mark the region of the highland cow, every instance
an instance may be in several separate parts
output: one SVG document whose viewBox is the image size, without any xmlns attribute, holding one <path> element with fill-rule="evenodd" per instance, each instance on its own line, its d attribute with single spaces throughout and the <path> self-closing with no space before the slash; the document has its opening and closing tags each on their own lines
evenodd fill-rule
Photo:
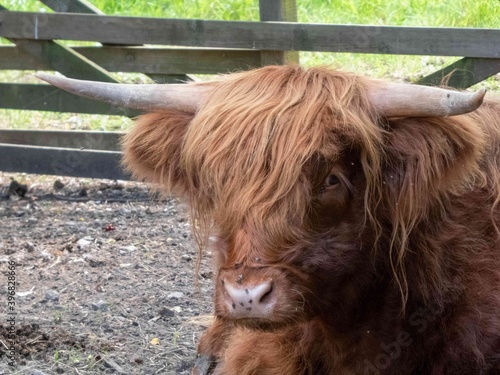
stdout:
<svg viewBox="0 0 500 375">
<path fill-rule="evenodd" d="M 213 82 L 178 85 L 121 85 L 85 82 L 44 75 L 40 78 L 74 93 L 151 112 L 140 117 L 124 141 L 124 163 L 135 177 L 158 184 L 162 189 L 187 201 L 191 208 L 196 233 L 202 248 L 211 235 L 216 259 L 215 321 L 200 340 L 194 374 L 242 375 L 363 374 L 421 375 L 500 374 L 500 159 L 500 104 L 491 99 L 483 102 L 484 90 L 472 93 L 414 85 L 392 83 L 328 69 L 274 66 L 220 77 Z"/>
</svg>

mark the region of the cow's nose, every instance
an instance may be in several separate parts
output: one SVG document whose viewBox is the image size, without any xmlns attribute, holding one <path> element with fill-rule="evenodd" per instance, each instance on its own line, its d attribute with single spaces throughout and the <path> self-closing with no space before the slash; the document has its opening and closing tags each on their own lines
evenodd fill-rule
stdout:
<svg viewBox="0 0 500 375">
<path fill-rule="evenodd" d="M 251 285 L 247 285 L 238 282 L 234 284 L 224 280 L 225 298 L 225 302 L 229 312 L 232 317 L 237 319 L 242 318 L 265 318 L 271 314 L 276 301 L 273 291 L 273 285 L 271 280 L 267 280 Z"/>
</svg>

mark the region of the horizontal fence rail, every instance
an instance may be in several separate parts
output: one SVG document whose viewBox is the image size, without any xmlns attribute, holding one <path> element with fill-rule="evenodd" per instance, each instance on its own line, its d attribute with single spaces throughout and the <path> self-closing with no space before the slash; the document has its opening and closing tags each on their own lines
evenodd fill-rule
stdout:
<svg viewBox="0 0 500 375">
<path fill-rule="evenodd" d="M 6 143 L 11 144 L 63 148 L 74 148 L 82 150 L 86 149 L 90 150 L 121 151 L 120 143 L 121 137 L 126 133 L 120 132 L 84 131 L 72 130 L 68 131 L 52 130 L 35 130 L 13 129 L 0 129 L 0 143 Z"/>
<path fill-rule="evenodd" d="M 69 131 L 35 130 L 0 129 L 0 140 L 1 170 L 5 172 L 20 172 L 36 174 L 61 175 L 75 177 L 98 178 L 126 180 L 131 179 L 130 175 L 123 170 L 121 164 L 120 140 L 124 133 L 120 132 Z"/>
<path fill-rule="evenodd" d="M 247 50 L 196 49 L 187 49 L 140 47 L 125 47 L 106 46 L 102 47 L 72 47 L 73 50 L 111 72 L 124 72 L 152 74 L 182 74 L 186 73 L 197 74 L 217 74 L 221 72 L 227 72 L 255 68 L 260 66 L 260 52 Z M 25 70 L 51 70 L 48 66 L 15 46 L 0 46 L 0 69 Z"/>
<path fill-rule="evenodd" d="M 121 153 L 112 151 L 78 150 L 67 148 L 57 148 L 21 145 L 4 144 L 0 144 L 1 166 L 1 170 L 5 172 L 17 172 L 21 171 L 25 173 L 37 174 L 60 175 L 75 177 L 97 178 L 108 179 L 128 180 L 130 177 L 121 167 L 120 163 L 121 157 Z"/>
<path fill-rule="evenodd" d="M 20 84 L 0 83 L 0 108 L 9 109 L 51 111 L 111 115 L 115 115 L 133 117 L 142 113 L 140 111 L 119 107 L 105 103 L 85 98 L 78 97 L 49 85 L 43 84 Z"/>
<path fill-rule="evenodd" d="M 14 39 L 95 41 L 110 44 L 147 44 L 264 50 L 295 51 L 341 52 L 386 54 L 457 56 L 468 56 L 488 58 L 500 58 L 500 30 L 493 29 L 442 28 L 342 25 L 269 22 L 218 21 L 183 19 L 167 19 L 136 17 L 125 17 L 79 14 L 46 14 L 26 12 L 0 12 L 0 36 Z"/>
</svg>

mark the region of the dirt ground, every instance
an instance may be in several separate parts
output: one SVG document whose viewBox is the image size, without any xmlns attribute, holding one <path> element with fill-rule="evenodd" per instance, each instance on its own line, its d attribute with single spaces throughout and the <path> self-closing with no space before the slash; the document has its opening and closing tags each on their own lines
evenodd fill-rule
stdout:
<svg viewBox="0 0 500 375">
<path fill-rule="evenodd" d="M 175 200 L 159 200 L 153 197 L 145 184 L 119 181 L 0 174 L 0 374 L 46 375 L 57 374 L 189 374 L 194 361 L 197 339 L 209 323 L 212 303 L 212 278 L 210 253 L 204 256 L 199 274 L 199 285 L 195 286 L 194 264 L 197 254 L 186 209 Z M 15 363 L 12 363 L 10 341 L 11 326 L 15 327 Z M 9 300 L 13 293 L 8 277 L 8 271 L 15 284 L 15 296 Z M 12 178 L 28 187 L 11 185 Z"/>
</svg>

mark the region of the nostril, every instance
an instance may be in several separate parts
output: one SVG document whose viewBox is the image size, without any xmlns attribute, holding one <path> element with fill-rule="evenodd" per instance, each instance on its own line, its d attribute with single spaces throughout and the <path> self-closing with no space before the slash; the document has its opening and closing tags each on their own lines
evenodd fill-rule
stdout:
<svg viewBox="0 0 500 375">
<path fill-rule="evenodd" d="M 263 293 L 261 297 L 258 301 L 260 303 L 265 303 L 270 297 L 272 293 L 273 289 L 272 284 L 269 284 L 269 286 L 268 290 Z"/>
<path fill-rule="evenodd" d="M 272 284 L 270 281 L 266 281 L 257 285 L 251 289 L 250 297 L 258 304 L 265 303 L 270 297 L 273 289 Z"/>
</svg>

